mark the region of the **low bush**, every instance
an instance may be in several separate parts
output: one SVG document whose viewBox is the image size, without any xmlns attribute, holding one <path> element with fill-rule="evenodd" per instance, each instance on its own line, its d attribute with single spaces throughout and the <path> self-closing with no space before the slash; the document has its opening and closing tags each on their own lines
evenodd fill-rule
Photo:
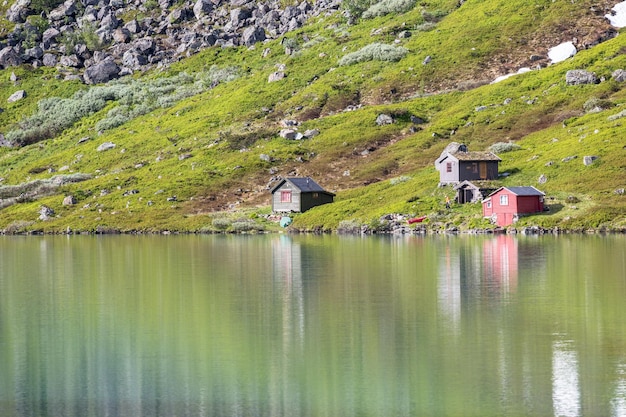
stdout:
<svg viewBox="0 0 626 417">
<path fill-rule="evenodd" d="M 415 0 L 383 0 L 371 6 L 361 15 L 365 19 L 371 18 L 379 16 L 383 16 L 392 13 L 404 13 L 412 9 L 415 5 Z"/>
<path fill-rule="evenodd" d="M 174 76 L 145 81 L 141 80 L 123 79 L 77 92 L 72 98 L 64 99 L 52 97 L 41 100 L 38 104 L 38 109 L 35 114 L 20 121 L 17 128 L 8 132 L 4 137 L 15 146 L 23 146 L 54 137 L 84 117 L 91 115 L 101 110 L 110 102 L 117 101 L 119 105 L 110 110 L 104 119 L 97 122 L 96 127 L 99 131 L 115 128 L 135 118 L 146 114 L 156 109 L 169 107 L 186 98 L 199 94 L 218 83 L 230 81 L 238 77 L 238 69 L 234 67 L 219 68 L 213 65 L 209 70 L 193 76 L 183 72 Z"/>
<path fill-rule="evenodd" d="M 212 225 L 215 229 L 223 231 L 228 229 L 231 225 L 232 223 L 229 219 L 223 218 L 217 218 L 212 220 Z"/>
<path fill-rule="evenodd" d="M 341 66 L 346 66 L 364 62 L 376 60 L 381 61 L 398 61 L 408 54 L 409 51 L 405 48 L 379 43 L 373 43 L 362 48 L 358 51 L 349 54 L 341 58 L 338 63 Z"/>
<path fill-rule="evenodd" d="M 515 151 L 520 149 L 522 148 L 518 145 L 514 143 L 508 142 L 499 142 L 490 146 L 489 149 L 492 152 L 497 154 Z"/>
</svg>

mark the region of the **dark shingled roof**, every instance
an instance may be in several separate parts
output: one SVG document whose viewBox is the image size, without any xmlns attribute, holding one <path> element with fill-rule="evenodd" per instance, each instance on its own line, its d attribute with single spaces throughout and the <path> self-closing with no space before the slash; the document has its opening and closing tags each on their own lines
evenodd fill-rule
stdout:
<svg viewBox="0 0 626 417">
<path fill-rule="evenodd" d="M 285 178 L 279 182 L 271 190 L 272 194 L 286 182 L 290 182 L 293 186 L 297 188 L 302 192 L 306 193 L 313 192 L 318 192 L 323 193 L 334 196 L 335 194 L 325 190 L 318 184 L 314 180 L 309 177 L 291 177 L 289 178 Z"/>
<path fill-rule="evenodd" d="M 291 177 L 286 179 L 303 192 L 326 192 L 322 187 L 309 177 Z"/>
<path fill-rule="evenodd" d="M 544 193 L 531 186 L 518 186 L 516 187 L 503 187 L 510 191 L 514 194 L 520 196 L 537 196 L 537 195 L 541 196 L 545 195 Z"/>
</svg>

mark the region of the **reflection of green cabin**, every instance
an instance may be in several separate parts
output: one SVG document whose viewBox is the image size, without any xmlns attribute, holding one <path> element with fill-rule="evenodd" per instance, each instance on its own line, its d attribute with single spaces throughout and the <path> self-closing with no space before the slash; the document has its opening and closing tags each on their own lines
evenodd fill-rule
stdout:
<svg viewBox="0 0 626 417">
<path fill-rule="evenodd" d="M 310 177 L 293 177 L 283 179 L 271 190 L 272 198 L 272 210 L 275 212 L 304 212 L 313 207 L 333 202 L 334 194 L 325 190 Z"/>
</svg>

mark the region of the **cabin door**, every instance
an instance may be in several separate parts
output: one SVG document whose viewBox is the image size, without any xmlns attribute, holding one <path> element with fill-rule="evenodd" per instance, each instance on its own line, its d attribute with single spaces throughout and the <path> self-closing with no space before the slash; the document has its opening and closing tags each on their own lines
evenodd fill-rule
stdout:
<svg viewBox="0 0 626 417">
<path fill-rule="evenodd" d="M 485 162 L 479 162 L 479 173 L 480 179 L 487 179 L 487 163 Z"/>
</svg>

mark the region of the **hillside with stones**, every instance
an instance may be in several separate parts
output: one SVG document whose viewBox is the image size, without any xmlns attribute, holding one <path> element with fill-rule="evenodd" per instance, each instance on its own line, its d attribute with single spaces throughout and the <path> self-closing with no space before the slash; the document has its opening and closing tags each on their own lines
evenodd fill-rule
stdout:
<svg viewBox="0 0 626 417">
<path fill-rule="evenodd" d="M 0 32 L 0 92 L 8 99 L 0 118 L 0 228 L 7 232 L 213 230 L 216 219 L 257 218 L 254 227 L 274 228 L 268 209 L 268 192 L 281 177 L 309 174 L 337 195 L 338 202 L 296 217 L 294 228 L 335 230 L 342 221 L 377 223 L 383 218 L 428 214 L 433 228 L 487 226 L 475 205 L 441 213 L 440 201 L 453 190 L 438 188 L 432 163 L 450 142 L 463 143 L 478 151 L 503 143 L 516 150 L 502 154 L 503 184 L 539 185 L 549 193 L 554 212 L 535 221 L 557 227 L 623 227 L 624 150 L 620 143 L 626 45 L 613 21 L 615 1 L 537 1 L 525 8 L 522 1 L 431 0 L 418 3 L 382 1 L 355 12 L 347 0 L 292 3 L 199 0 L 195 2 L 147 1 L 68 1 L 47 8 L 36 2 L 20 0 L 5 5 L 6 20 Z"/>
</svg>

